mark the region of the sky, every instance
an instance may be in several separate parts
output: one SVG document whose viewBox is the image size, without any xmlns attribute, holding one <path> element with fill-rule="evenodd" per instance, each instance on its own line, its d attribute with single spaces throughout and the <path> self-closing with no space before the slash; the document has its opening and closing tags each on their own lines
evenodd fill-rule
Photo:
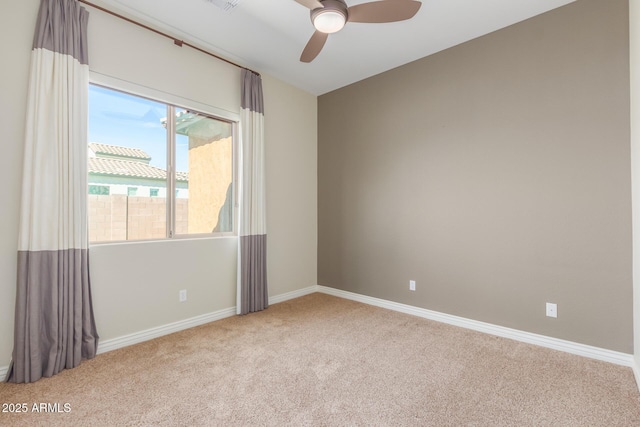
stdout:
<svg viewBox="0 0 640 427">
<path fill-rule="evenodd" d="M 89 85 L 89 142 L 93 142 L 141 149 L 148 153 L 151 158 L 150 164 L 166 170 L 166 131 L 161 120 L 167 117 L 167 110 L 164 104 L 94 85 Z M 188 172 L 188 138 L 183 135 L 177 135 L 176 142 L 176 170 Z"/>
</svg>

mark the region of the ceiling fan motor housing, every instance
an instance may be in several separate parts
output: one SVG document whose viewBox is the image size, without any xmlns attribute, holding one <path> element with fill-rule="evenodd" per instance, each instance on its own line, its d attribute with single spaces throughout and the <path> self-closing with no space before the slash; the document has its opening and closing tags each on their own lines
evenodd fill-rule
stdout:
<svg viewBox="0 0 640 427">
<path fill-rule="evenodd" d="M 315 20 L 321 15 L 329 13 L 334 15 L 337 14 L 342 15 L 345 24 L 348 20 L 348 8 L 344 0 L 321 0 L 323 7 L 311 10 L 310 14 L 312 23 L 317 27 Z"/>
</svg>

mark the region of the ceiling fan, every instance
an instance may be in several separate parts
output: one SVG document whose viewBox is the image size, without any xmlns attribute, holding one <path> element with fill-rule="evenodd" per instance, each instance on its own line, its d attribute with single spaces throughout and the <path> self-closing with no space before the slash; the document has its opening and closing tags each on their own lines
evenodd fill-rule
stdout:
<svg viewBox="0 0 640 427">
<path fill-rule="evenodd" d="M 342 29 L 347 22 L 372 23 L 383 23 L 400 21 L 410 19 L 417 13 L 421 6 L 421 2 L 414 0 L 382 0 L 359 4 L 348 7 L 344 0 L 294 0 L 311 10 L 311 20 L 316 30 L 305 47 L 300 58 L 301 62 L 309 63 L 320 53 L 329 35 Z"/>
</svg>

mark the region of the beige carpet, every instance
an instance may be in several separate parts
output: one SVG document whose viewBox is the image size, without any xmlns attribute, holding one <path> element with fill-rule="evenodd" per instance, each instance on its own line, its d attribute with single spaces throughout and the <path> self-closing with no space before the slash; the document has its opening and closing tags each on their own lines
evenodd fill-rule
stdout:
<svg viewBox="0 0 640 427">
<path fill-rule="evenodd" d="M 271 306 L 267 311 L 246 316 L 230 318 L 101 355 L 59 375 L 29 385 L 0 384 L 0 403 L 27 403 L 30 412 L 34 403 L 59 403 L 59 411 L 71 410 L 59 413 L 0 414 L 0 425 L 123 426 L 127 425 L 240 426 L 246 425 L 297 426 L 372 426 L 640 426 L 640 396 L 630 369 L 442 324 L 322 294 L 315 294 Z"/>
</svg>

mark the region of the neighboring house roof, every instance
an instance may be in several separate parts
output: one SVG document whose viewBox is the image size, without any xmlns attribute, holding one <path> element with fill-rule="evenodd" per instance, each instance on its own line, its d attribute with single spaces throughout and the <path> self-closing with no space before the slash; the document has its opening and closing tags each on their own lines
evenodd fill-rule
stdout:
<svg viewBox="0 0 640 427">
<path fill-rule="evenodd" d="M 150 179 L 166 180 L 166 170 L 148 164 L 135 161 L 123 160 L 110 158 L 90 157 L 88 160 L 88 170 L 89 174 L 94 174 L 127 177 L 145 178 Z M 176 181 L 188 182 L 188 173 L 184 172 L 176 172 Z"/>
<path fill-rule="evenodd" d="M 144 151 L 138 148 L 134 148 L 110 145 L 92 142 L 88 144 L 88 148 L 92 151 L 97 155 L 105 155 L 142 160 L 147 162 L 151 160 L 151 157 Z"/>
</svg>

